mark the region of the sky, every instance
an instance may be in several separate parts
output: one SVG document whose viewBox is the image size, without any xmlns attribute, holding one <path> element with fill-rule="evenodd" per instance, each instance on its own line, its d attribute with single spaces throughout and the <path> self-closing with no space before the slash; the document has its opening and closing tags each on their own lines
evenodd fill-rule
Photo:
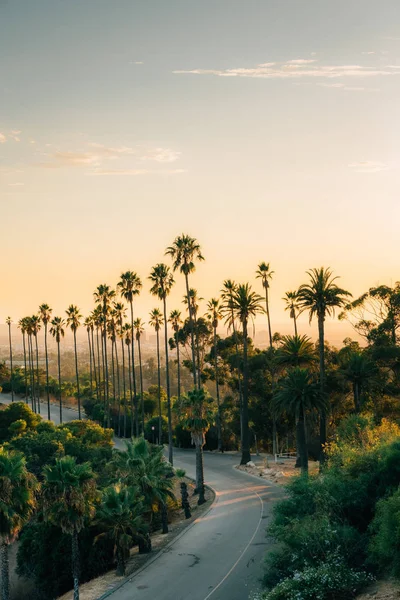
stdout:
<svg viewBox="0 0 400 600">
<path fill-rule="evenodd" d="M 164 250 L 182 231 L 198 239 L 206 259 L 196 270 L 191 283 L 206 300 L 219 294 L 224 278 L 250 282 L 259 293 L 262 289 L 254 274 L 260 261 L 269 262 L 275 273 L 271 288 L 273 329 L 288 333 L 292 326 L 281 299 L 285 292 L 306 281 L 308 268 L 329 265 L 340 278 L 340 284 L 357 296 L 377 283 L 393 284 L 399 278 L 400 140 L 400 2 L 394 0 L 183 0 L 0 0 L 0 172 L 2 276 L 0 300 L 0 323 L 9 315 L 16 321 L 47 301 L 58 315 L 72 302 L 86 315 L 92 308 L 92 292 L 101 282 L 115 286 L 122 270 L 137 270 L 145 285 L 135 310 L 144 320 L 157 303 L 148 293 L 147 275 L 154 264 L 166 260 Z M 179 308 L 185 287 L 179 275 L 169 304 Z M 329 323 L 328 331 L 339 340 L 349 333 L 345 323 Z M 311 334 L 304 315 L 303 331 Z"/>
</svg>

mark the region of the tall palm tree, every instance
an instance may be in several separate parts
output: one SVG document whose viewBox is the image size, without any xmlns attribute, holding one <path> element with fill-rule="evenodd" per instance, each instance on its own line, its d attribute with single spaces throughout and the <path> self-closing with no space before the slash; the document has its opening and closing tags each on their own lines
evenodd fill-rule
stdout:
<svg viewBox="0 0 400 600">
<path fill-rule="evenodd" d="M 27 336 L 28 348 L 28 361 L 29 367 L 30 387 L 31 405 L 32 411 L 36 412 L 35 382 L 34 371 L 33 346 L 32 341 L 33 331 L 31 317 L 24 317 L 24 322 Z"/>
<path fill-rule="evenodd" d="M 199 243 L 193 238 L 186 234 L 182 234 L 181 236 L 177 236 L 173 242 L 172 246 L 168 247 L 165 254 L 171 256 L 173 263 L 173 270 L 175 271 L 179 269 L 185 278 L 188 309 L 190 322 L 191 334 L 192 359 L 193 367 L 193 380 L 195 388 L 197 384 L 196 369 L 194 331 L 194 325 L 191 305 L 189 291 L 189 275 L 195 271 L 195 260 L 202 261 L 204 260 Z"/>
<path fill-rule="evenodd" d="M 237 364 L 239 365 L 239 347 L 235 319 L 235 314 L 233 306 L 233 295 L 237 287 L 236 283 L 232 280 L 229 279 L 224 281 L 222 291 L 221 289 L 221 294 L 223 302 L 221 308 L 222 312 L 225 317 L 225 322 L 228 327 L 228 332 L 232 328 L 235 344 L 236 356 Z M 238 368 L 238 377 L 239 399 L 240 432 L 241 448 L 243 445 L 243 421 L 242 408 L 243 402 L 242 381 L 239 366 Z"/>
<path fill-rule="evenodd" d="M 99 333 L 101 332 L 102 322 L 102 310 L 100 306 L 96 306 L 96 308 L 92 311 L 93 319 L 93 323 L 96 330 L 96 344 L 97 364 L 98 368 L 97 381 L 98 389 L 97 396 L 100 401 L 102 396 L 102 391 L 104 388 L 104 352 L 102 344 L 102 361 L 100 358 L 100 348 Z"/>
<path fill-rule="evenodd" d="M 166 300 L 174 284 L 174 279 L 169 267 L 162 263 L 158 263 L 151 271 L 149 278 L 153 285 L 150 290 L 151 294 L 158 297 L 162 301 L 163 305 L 164 334 L 165 350 L 166 372 L 167 409 L 168 413 L 168 434 L 169 456 L 169 463 L 173 464 L 172 428 L 171 402 L 169 370 L 168 343 L 168 324 Z M 161 418 L 160 420 L 160 433 L 161 431 Z"/>
<path fill-rule="evenodd" d="M 124 324 L 124 320 L 126 317 L 126 310 L 124 304 L 120 302 L 114 302 L 114 307 L 113 314 L 116 321 L 116 328 L 115 333 L 116 337 L 115 344 L 116 369 L 117 375 L 117 395 L 118 431 L 120 431 L 120 420 L 121 398 L 121 388 L 120 365 L 118 355 L 118 345 L 116 342 L 117 338 L 121 340 L 121 332 Z M 123 339 L 122 342 L 122 348 L 123 346 Z M 123 377 L 125 375 L 122 373 Z"/>
<path fill-rule="evenodd" d="M 204 389 L 199 390 L 195 388 L 193 391 L 189 391 L 183 399 L 182 408 L 185 412 L 183 421 L 185 426 L 191 433 L 192 442 L 195 446 L 196 450 L 196 474 L 197 490 L 199 494 L 198 505 L 205 503 L 204 475 L 203 458 L 203 448 L 205 441 L 205 435 L 212 422 L 212 412 L 210 406 L 211 402 L 211 398 L 205 393 Z"/>
<path fill-rule="evenodd" d="M 139 366 L 140 391 L 141 405 L 141 412 L 142 430 L 143 435 L 144 433 L 144 407 L 143 384 L 142 362 L 141 347 L 141 337 L 144 332 L 144 328 L 142 320 L 140 318 L 136 318 L 133 323 L 135 332 L 135 337 L 138 344 Z M 138 417 L 136 409 L 136 420 Z"/>
<path fill-rule="evenodd" d="M 110 314 L 107 326 L 108 337 L 111 342 L 112 377 L 113 401 L 113 408 L 115 408 L 116 396 L 117 396 L 116 385 L 116 373 L 115 369 L 116 365 L 115 354 L 116 346 L 117 326 L 115 318 L 116 316 L 115 310 L 113 309 Z M 108 420 L 110 422 L 110 411 L 109 409 Z M 110 426 L 110 423 L 107 425 Z"/>
<path fill-rule="evenodd" d="M 336 308 L 344 306 L 351 293 L 337 286 L 335 282 L 338 278 L 333 276 L 332 271 L 328 268 L 321 267 L 319 268 L 314 268 L 307 272 L 310 279 L 310 283 L 301 285 L 298 291 L 298 304 L 301 311 L 308 310 L 310 323 L 315 316 L 318 322 L 319 348 L 319 375 L 321 396 L 323 396 L 325 391 L 325 348 L 324 329 L 326 316 L 334 316 Z M 324 461 L 323 447 L 326 442 L 326 410 L 324 406 L 321 411 L 320 416 L 320 462 Z"/>
<path fill-rule="evenodd" d="M 134 329 L 133 301 L 135 296 L 139 295 L 142 287 L 142 281 L 136 272 L 131 271 L 127 271 L 121 274 L 118 286 L 121 296 L 130 304 L 130 316 L 132 332 Z M 131 348 L 131 361 L 132 371 L 133 395 L 136 411 L 136 417 L 138 412 L 137 401 L 137 392 L 135 368 L 135 357 L 134 344 L 132 341 Z M 136 438 L 139 434 L 138 425 L 138 419 L 136 419 Z"/>
<path fill-rule="evenodd" d="M 58 372 L 59 394 L 60 422 L 61 423 L 63 422 L 62 417 L 62 399 L 61 376 L 61 367 L 60 346 L 61 338 L 63 338 L 65 334 L 64 328 L 65 324 L 64 320 L 60 317 L 54 317 L 51 322 L 50 334 L 52 335 L 55 340 L 57 344 L 58 360 Z"/>
<path fill-rule="evenodd" d="M 269 303 L 268 291 L 270 286 L 269 281 L 271 280 L 274 273 L 270 268 L 270 263 L 261 262 L 258 266 L 258 270 L 256 272 L 256 278 L 260 278 L 265 291 L 265 296 L 266 310 L 268 323 L 269 339 L 270 347 L 272 347 L 272 342 L 273 342 L 271 326 L 270 318 Z"/>
<path fill-rule="evenodd" d="M 218 450 L 222 452 L 222 424 L 220 402 L 219 385 L 218 364 L 217 341 L 217 329 L 219 321 L 222 317 L 222 314 L 219 299 L 213 298 L 207 303 L 207 317 L 211 322 L 213 329 L 213 339 L 214 361 L 217 407 L 217 428 Z"/>
<path fill-rule="evenodd" d="M 159 431 L 158 436 L 159 444 L 162 444 L 162 421 L 161 398 L 161 382 L 160 359 L 160 354 L 159 333 L 161 326 L 163 323 L 163 317 L 161 312 L 158 308 L 154 308 L 150 313 L 149 324 L 154 328 L 156 333 L 157 351 L 157 361 L 158 383 L 158 400 L 159 422 Z"/>
<path fill-rule="evenodd" d="M 127 413 L 126 390 L 126 381 L 125 358 L 125 351 L 124 346 L 127 345 L 128 359 L 128 370 L 129 384 L 130 396 L 131 418 L 131 437 L 133 437 L 134 431 L 134 413 L 133 390 L 131 362 L 131 353 L 130 346 L 133 341 L 133 333 L 131 323 L 125 323 L 121 330 L 122 355 L 123 367 L 123 379 L 124 401 L 124 437 L 127 438 Z M 135 429 L 138 430 L 138 424 Z"/>
<path fill-rule="evenodd" d="M 44 478 L 43 490 L 44 518 L 60 529 L 71 536 L 72 548 L 72 572 L 74 587 L 74 600 L 79 600 L 79 588 L 80 566 L 78 537 L 85 524 L 85 520 L 94 516 L 95 512 L 95 501 L 97 497 L 97 491 L 94 473 L 92 472 L 90 463 L 76 464 L 76 457 L 66 456 L 55 460 L 55 465 L 45 465 L 43 473 Z"/>
<path fill-rule="evenodd" d="M 27 372 L 27 368 L 26 345 L 26 322 L 24 318 L 23 318 L 19 320 L 18 325 L 21 331 L 23 340 L 23 344 L 24 364 L 24 371 L 25 391 L 25 401 L 27 405 L 28 403 L 28 391 Z"/>
<path fill-rule="evenodd" d="M 239 284 L 232 295 L 232 304 L 234 316 L 241 322 L 243 334 L 243 403 L 242 410 L 243 430 L 242 451 L 241 464 L 246 464 L 251 460 L 250 453 L 249 426 L 248 411 L 248 322 L 253 319 L 259 313 L 264 312 L 262 306 L 262 297 L 257 293 L 252 291 L 250 286 L 247 282 L 246 284 Z"/>
<path fill-rule="evenodd" d="M 199 390 L 202 384 L 201 371 L 200 351 L 199 346 L 199 334 L 198 327 L 197 316 L 199 309 L 199 301 L 204 300 L 204 298 L 199 298 L 198 295 L 197 290 L 193 288 L 190 288 L 189 293 L 190 302 L 192 311 L 192 315 L 194 324 L 195 340 L 196 351 L 197 369 L 197 380 Z M 184 299 L 184 303 L 186 303 L 186 296 Z"/>
<path fill-rule="evenodd" d="M 39 306 L 39 315 L 44 326 L 45 340 L 45 351 L 46 373 L 46 392 L 48 412 L 48 420 L 50 420 L 50 405 L 49 382 L 48 354 L 47 334 L 48 336 L 48 325 L 50 321 L 51 317 L 52 310 L 49 305 L 44 303 Z"/>
<path fill-rule="evenodd" d="M 86 329 L 87 333 L 88 341 L 89 359 L 90 381 L 90 392 L 91 398 L 93 395 L 93 367 L 92 350 L 91 335 L 93 328 L 93 321 L 91 316 L 85 318 L 84 325 Z"/>
<path fill-rule="evenodd" d="M 40 388 L 39 365 L 38 341 L 38 332 L 40 331 L 41 325 L 40 317 L 37 315 L 33 315 L 31 318 L 31 326 L 32 334 L 35 340 L 36 365 L 36 369 L 37 397 L 37 410 L 40 415 Z"/>
<path fill-rule="evenodd" d="M 101 284 L 95 289 L 94 296 L 95 302 L 101 307 L 102 315 L 102 338 L 104 353 L 105 375 L 104 413 L 104 421 L 109 427 L 110 423 L 110 414 L 109 391 L 109 376 L 108 367 L 107 344 L 107 318 L 111 308 L 111 301 L 115 298 L 116 294 L 115 290 L 111 289 L 109 285 L 105 284 Z"/>
<path fill-rule="evenodd" d="M 290 318 L 292 318 L 294 323 L 295 336 L 299 335 L 298 334 L 297 327 L 297 319 L 300 309 L 297 295 L 297 291 L 288 291 L 282 299 L 284 300 L 286 305 L 284 310 L 290 312 Z"/>
<path fill-rule="evenodd" d="M 181 311 L 175 309 L 170 312 L 169 321 L 175 334 L 175 341 L 177 353 L 177 382 L 178 400 L 178 404 L 181 396 L 181 384 L 180 361 L 179 334 L 179 332 L 182 324 Z"/>
<path fill-rule="evenodd" d="M 36 506 L 36 492 L 38 485 L 36 478 L 26 469 L 26 461 L 22 453 L 6 450 L 4 446 L 0 446 L 0 519 L 1 561 L 1 594 L 2 600 L 9 600 L 9 562 L 8 553 L 9 545 L 14 542 L 22 528 L 30 519 Z"/>
<path fill-rule="evenodd" d="M 76 333 L 81 323 L 82 316 L 79 311 L 79 308 L 75 305 L 71 304 L 66 311 L 67 317 L 66 323 L 67 327 L 69 326 L 73 333 L 74 339 L 74 344 L 75 366 L 77 388 L 78 406 L 78 418 L 81 419 L 81 413 L 80 390 L 79 378 L 78 359 L 77 346 Z"/>
<path fill-rule="evenodd" d="M 305 426 L 305 413 L 307 409 L 321 409 L 324 405 L 318 386 L 314 381 L 312 374 L 306 368 L 294 367 L 288 370 L 286 375 L 279 384 L 273 396 L 273 402 L 274 410 L 279 413 L 286 412 L 294 416 L 296 420 L 296 436 L 299 448 L 302 473 L 308 473 L 308 455 Z"/>
<path fill-rule="evenodd" d="M 7 317 L 6 320 L 6 324 L 8 325 L 9 339 L 9 344 L 10 366 L 10 380 L 11 388 L 12 402 L 14 402 L 14 391 L 13 370 L 13 361 L 12 344 L 11 327 L 12 321 L 11 317 Z"/>
</svg>

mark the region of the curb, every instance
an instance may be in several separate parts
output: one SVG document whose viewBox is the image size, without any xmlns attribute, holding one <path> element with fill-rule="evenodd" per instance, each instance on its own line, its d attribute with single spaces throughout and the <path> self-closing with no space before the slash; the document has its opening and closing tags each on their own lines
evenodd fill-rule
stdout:
<svg viewBox="0 0 400 600">
<path fill-rule="evenodd" d="M 154 556 L 135 572 L 125 578 L 112 589 L 99 596 L 97 600 L 104 600 L 120 589 L 126 584 L 132 581 L 136 577 L 144 571 L 168 550 L 192 528 L 196 523 L 198 519 L 194 519 L 188 526 L 160 550 L 155 553 Z M 210 506 L 202 514 L 200 518 L 205 517 L 218 502 L 218 496 L 216 491 L 209 485 L 205 484 L 204 486 L 214 493 L 214 499 Z M 189 477 L 187 478 L 196 481 Z"/>
</svg>

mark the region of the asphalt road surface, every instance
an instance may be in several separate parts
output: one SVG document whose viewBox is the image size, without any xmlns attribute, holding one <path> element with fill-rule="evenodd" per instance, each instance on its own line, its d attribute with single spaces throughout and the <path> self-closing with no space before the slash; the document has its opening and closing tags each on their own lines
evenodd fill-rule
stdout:
<svg viewBox="0 0 400 600">
<path fill-rule="evenodd" d="M 276 485 L 238 471 L 234 467 L 239 461 L 239 455 L 204 453 L 205 481 L 216 491 L 216 501 L 210 510 L 163 552 L 146 568 L 126 581 L 122 586 L 108 596 L 112 600 L 246 600 L 260 589 L 264 557 L 269 545 L 265 535 L 265 528 L 269 524 L 274 502 L 283 496 L 283 490 Z M 174 466 L 184 468 L 188 476 L 195 477 L 195 457 L 192 451 L 174 449 Z M 77 411 L 63 408 L 63 421 L 77 419 Z M 51 415 L 57 424 L 59 418 L 59 408 L 53 405 Z M 11 398 L 1 394 L 0 401 L 6 403 Z M 42 416 L 47 416 L 47 407 L 43 404 Z"/>
</svg>

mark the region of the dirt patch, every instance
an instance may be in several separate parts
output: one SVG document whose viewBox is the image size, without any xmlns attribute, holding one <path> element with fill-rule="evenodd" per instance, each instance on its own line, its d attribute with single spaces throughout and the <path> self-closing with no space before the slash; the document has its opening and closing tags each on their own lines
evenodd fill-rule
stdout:
<svg viewBox="0 0 400 600">
<path fill-rule="evenodd" d="M 277 484 L 283 485 L 288 482 L 291 478 L 300 474 L 300 469 L 295 468 L 295 459 L 288 459 L 280 460 L 276 463 L 268 459 L 264 459 L 262 463 L 235 466 L 237 469 L 273 482 Z M 309 461 L 309 474 L 317 473 L 319 468 L 319 463 L 314 461 Z"/>
<path fill-rule="evenodd" d="M 361 595 L 357 596 L 356 600 L 400 600 L 400 584 L 393 582 L 377 582 L 371 586 Z"/>
<path fill-rule="evenodd" d="M 185 479 L 188 486 L 189 499 L 192 515 L 191 519 L 185 519 L 183 511 L 178 504 L 169 514 L 169 533 L 164 535 L 156 531 L 151 537 L 152 543 L 152 553 L 139 555 L 137 547 L 131 550 L 130 558 L 127 564 L 125 577 L 116 576 L 114 569 L 97 578 L 90 581 L 80 586 L 80 600 L 96 600 L 106 592 L 111 590 L 121 583 L 125 578 L 130 576 L 137 571 L 158 554 L 174 539 L 209 508 L 215 497 L 214 492 L 206 487 L 206 503 L 199 507 L 197 504 L 198 496 L 193 496 L 194 485 L 192 481 L 186 478 Z M 179 504 L 180 496 L 180 482 L 176 481 L 174 492 Z M 58 600 L 71 600 L 71 591 L 58 598 Z"/>
</svg>

